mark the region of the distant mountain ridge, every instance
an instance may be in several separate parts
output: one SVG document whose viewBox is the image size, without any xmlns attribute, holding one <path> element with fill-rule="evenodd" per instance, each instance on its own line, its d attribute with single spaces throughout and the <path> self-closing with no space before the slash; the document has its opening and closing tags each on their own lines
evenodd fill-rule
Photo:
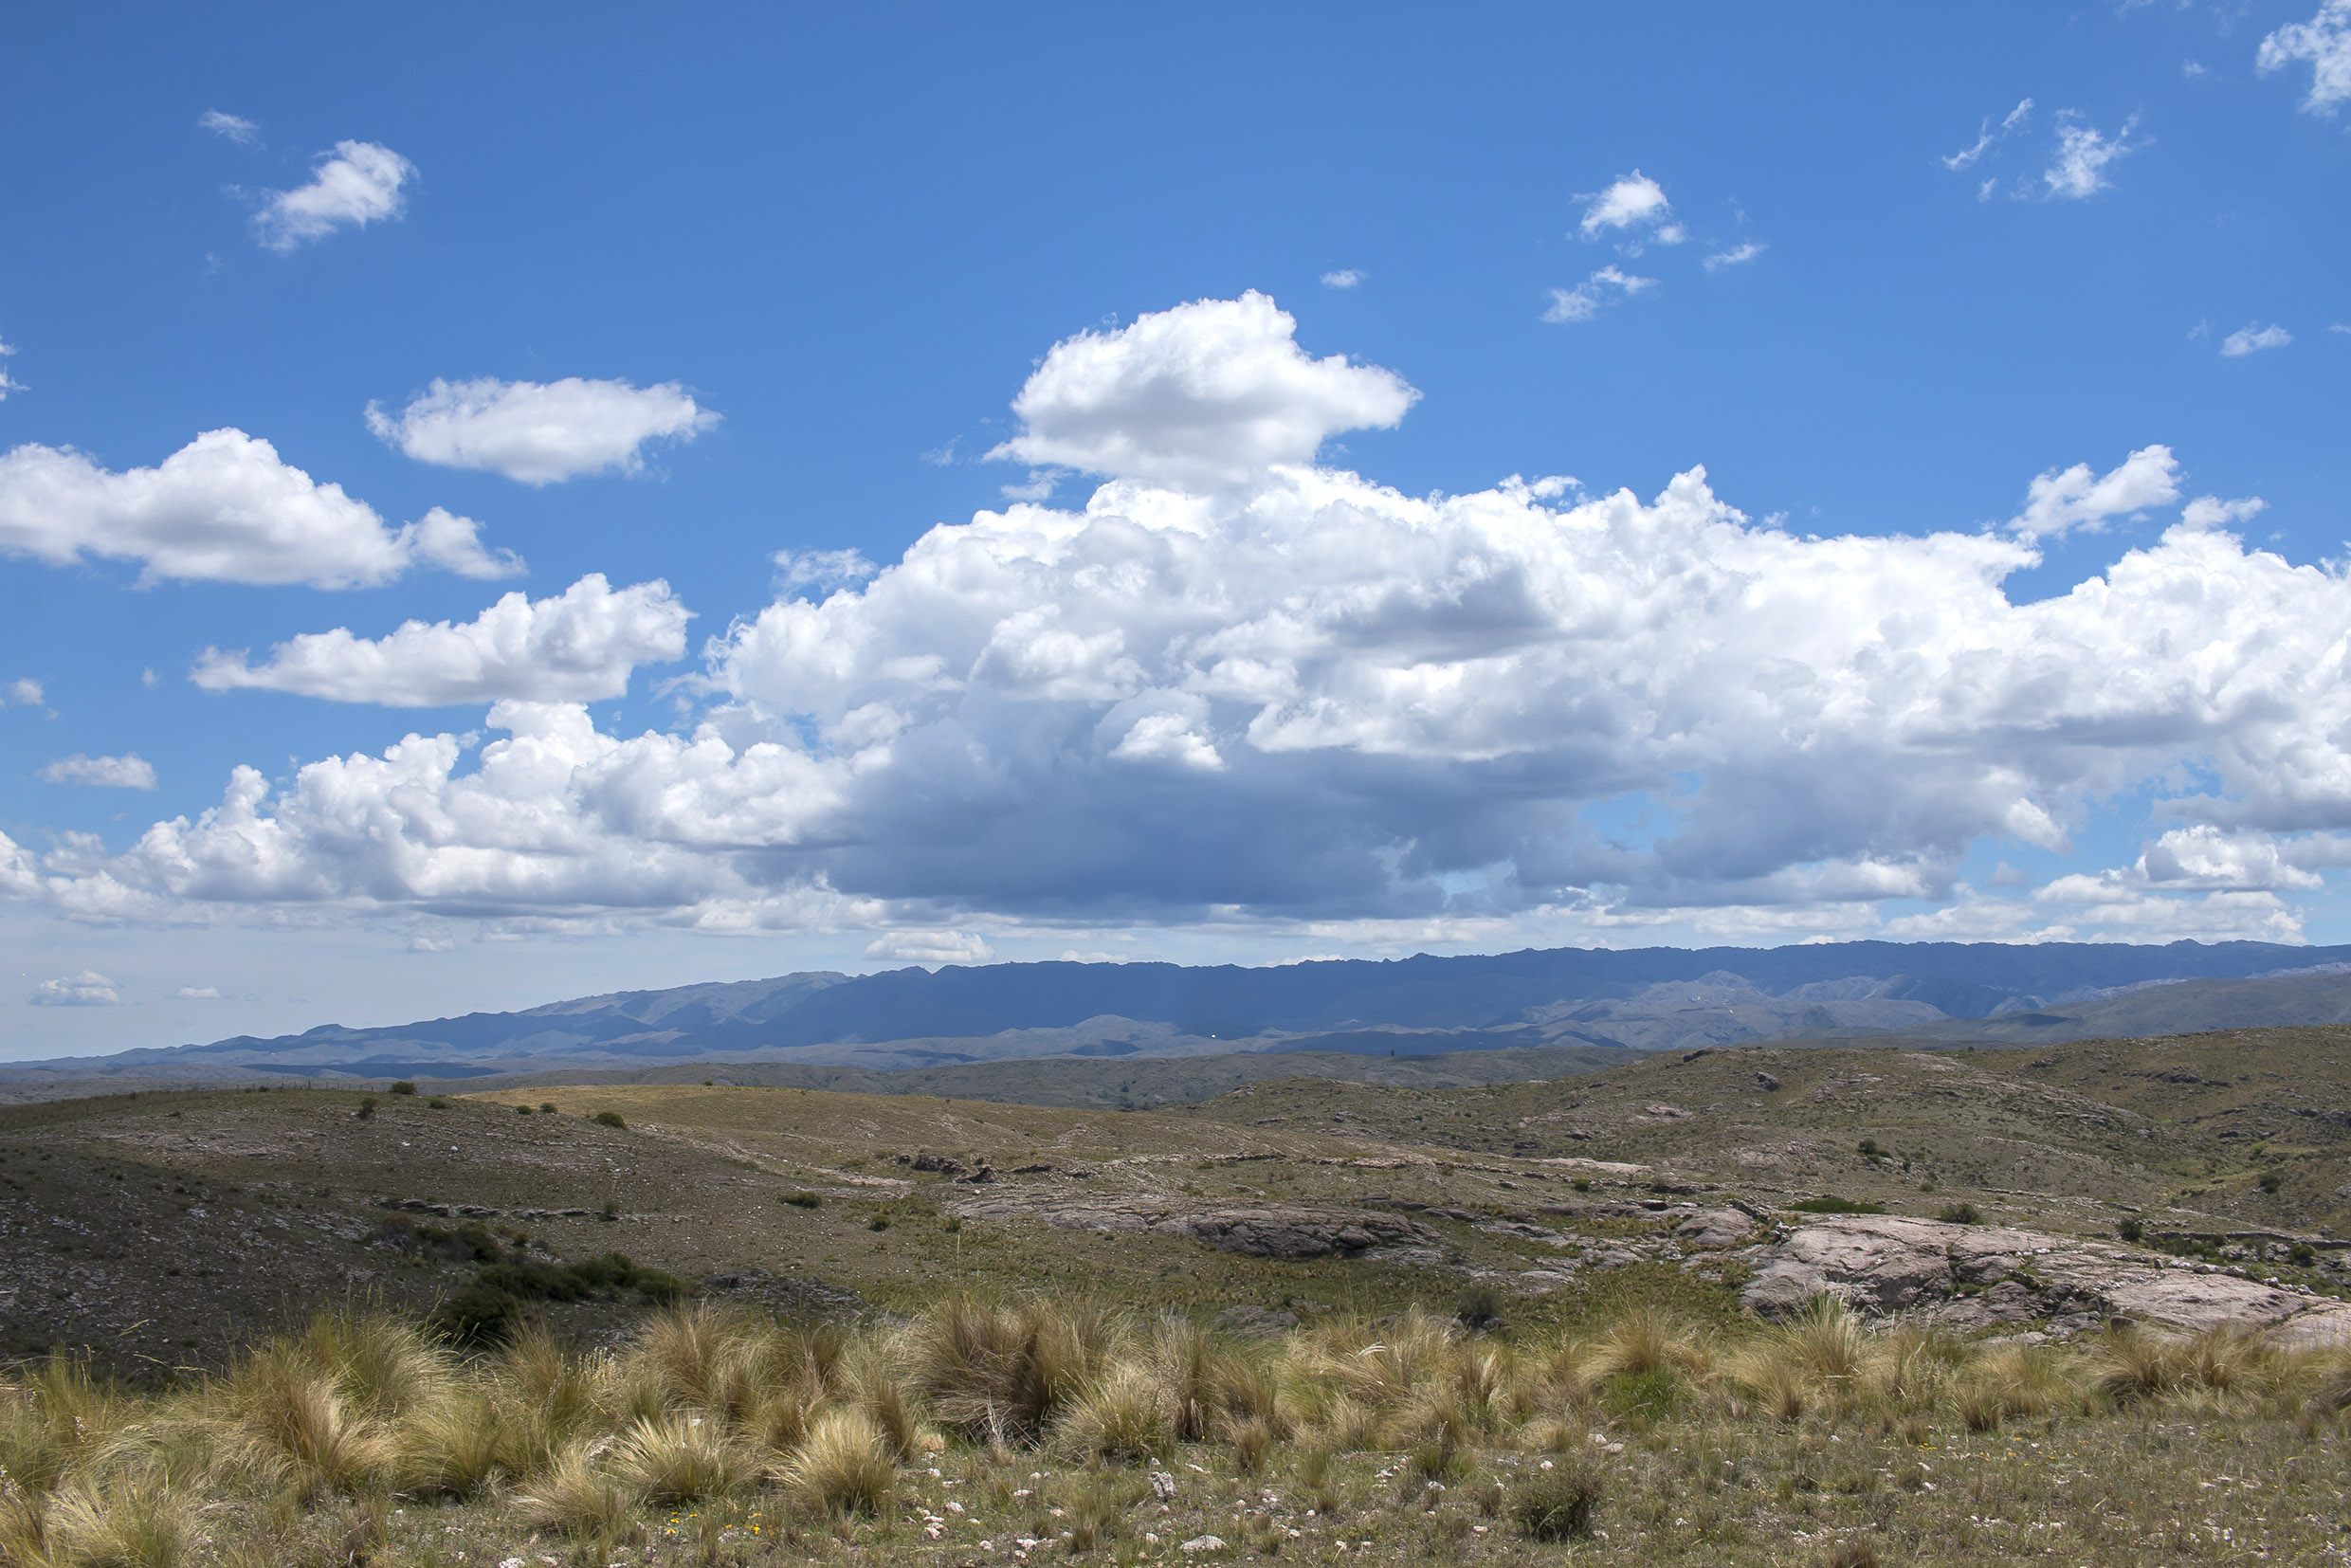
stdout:
<svg viewBox="0 0 2351 1568">
<path fill-rule="evenodd" d="M 1251 1051 L 1335 1051 L 1404 1055 L 1545 1047 L 1684 1048 L 1763 1039 L 1880 1036 L 2017 1042 L 2083 1037 L 2106 1012 L 2142 1026 L 2186 1009 L 2203 1029 L 2351 1018 L 2351 949 L 2231 943 L 2013 945 L 1866 941 L 1754 949 L 1527 950 L 1504 955 L 1320 961 L 1270 968 L 1055 962 L 899 970 L 863 975 L 825 972 L 568 999 L 516 1012 L 472 1014 L 370 1029 L 326 1024 L 297 1035 L 232 1039 L 0 1069 L 145 1074 L 243 1069 L 318 1076 L 469 1076 L 565 1067 L 635 1067 L 687 1061 L 791 1061 L 896 1069 L 1032 1057 L 1164 1057 Z"/>
</svg>

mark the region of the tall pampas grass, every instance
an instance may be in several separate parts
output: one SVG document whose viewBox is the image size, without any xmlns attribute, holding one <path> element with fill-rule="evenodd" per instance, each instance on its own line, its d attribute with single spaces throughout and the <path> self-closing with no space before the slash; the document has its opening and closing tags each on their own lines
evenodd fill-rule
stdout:
<svg viewBox="0 0 2351 1568">
<path fill-rule="evenodd" d="M 888 1437 L 869 1414 L 852 1406 L 829 1410 L 817 1421 L 799 1449 L 777 1473 L 780 1480 L 815 1510 L 836 1515 L 873 1514 L 888 1504 L 896 1479 Z"/>
</svg>

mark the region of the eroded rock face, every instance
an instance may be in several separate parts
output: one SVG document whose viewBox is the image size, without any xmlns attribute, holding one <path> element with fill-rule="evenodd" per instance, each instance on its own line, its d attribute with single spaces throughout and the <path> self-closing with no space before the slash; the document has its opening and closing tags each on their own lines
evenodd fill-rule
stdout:
<svg viewBox="0 0 2351 1568">
<path fill-rule="evenodd" d="M 2227 1323 L 2276 1328 L 2283 1338 L 2307 1343 L 2351 1342 L 2351 1304 L 2247 1279 L 2213 1267 L 2135 1249 L 2009 1228 L 1967 1226 L 1896 1216 L 1822 1217 L 1749 1254 L 1757 1271 L 1741 1294 L 1744 1304 L 1769 1317 L 1792 1314 L 1816 1295 L 1831 1294 L 1868 1313 L 1916 1311 L 1954 1327 L 1969 1329 L 2046 1320 L 2077 1329 L 2123 1316 L 2189 1332 Z"/>
<path fill-rule="evenodd" d="M 980 1199 L 958 1206 L 955 1212 L 971 1219 L 1035 1219 L 1059 1228 L 1110 1233 L 1141 1231 L 1187 1234 L 1208 1246 L 1249 1256 L 1298 1261 L 1332 1255 L 1354 1257 L 1403 1249 L 1439 1249 L 1443 1239 L 1429 1228 L 1398 1214 L 1368 1210 L 1204 1202 L 1164 1194 L 1075 1195 L 1008 1194 L 999 1198 Z"/>
<path fill-rule="evenodd" d="M 1695 1248 L 1716 1248 L 1732 1246 L 1746 1239 L 1755 1230 L 1755 1221 L 1746 1214 L 1735 1209 L 1700 1210 L 1675 1227 L 1674 1234 Z"/>
</svg>

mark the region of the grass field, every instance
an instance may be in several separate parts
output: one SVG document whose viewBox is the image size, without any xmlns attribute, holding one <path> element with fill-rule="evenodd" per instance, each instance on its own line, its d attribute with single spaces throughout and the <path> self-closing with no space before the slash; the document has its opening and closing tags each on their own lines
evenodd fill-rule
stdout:
<svg viewBox="0 0 2351 1568">
<path fill-rule="evenodd" d="M 992 1304 L 953 1297 L 896 1323 L 848 1333 L 698 1305 L 661 1310 L 623 1347 L 580 1358 L 534 1331 L 470 1361 L 392 1317 L 328 1313 L 214 1376 L 143 1400 L 106 1392 L 67 1359 L 31 1367 L 0 1392 L 0 1560 L 47 1568 L 195 1564 L 704 1563 L 1280 1560 L 1677 1563 L 2323 1562 L 2344 1555 L 2350 1355 L 2280 1352 L 2228 1330 L 2178 1340 L 2126 1329 L 2065 1351 L 1963 1344 L 1921 1329 L 1871 1330 L 1830 1303 L 1786 1326 L 1715 1333 L 1649 1309 L 1578 1334 L 1492 1339 L 1430 1316 L 1337 1318 L 1267 1344 L 1225 1340 L 1180 1318 L 1146 1319 L 1064 1296 Z"/>
<path fill-rule="evenodd" d="M 2141 1375 L 2117 1382 L 2123 1341 L 2007 1346 L 1886 1324 L 1821 1329 L 1811 1351 L 1740 1313 L 1738 1259 L 1674 1231 L 1686 1212 L 1738 1204 L 1790 1223 L 1837 1204 L 1930 1218 L 1959 1209 L 2062 1236 L 2130 1235 L 2340 1296 L 2350 1285 L 2331 1228 L 2351 1223 L 2351 1035 L 2280 1030 L 1997 1052 L 1766 1047 L 1656 1057 L 1592 1075 L 1437 1087 L 1290 1077 L 1138 1110 L 691 1082 L 518 1087 L 451 1097 L 323 1090 L 129 1095 L 0 1108 L 0 1357 L 16 1358 L 0 1448 L 9 1535 L 0 1562 L 570 1562 L 1196 1560 L 1348 1554 L 1385 1561 L 1835 1562 L 2333 1560 L 2344 1547 L 2341 1361 L 2223 1338 L 2195 1349 L 2141 1343 Z M 944 1301 L 1098 1307 L 1103 1339 L 1066 1385 L 1068 1417 L 974 1429 L 916 1342 Z M 857 1410 L 897 1434 L 874 1509 L 811 1505 L 796 1464 L 814 1417 Z M 763 1391 L 781 1425 L 746 1425 L 750 1403 L 651 1373 L 678 1310 L 719 1312 Z M 428 1397 L 372 1394 L 331 1348 L 349 1327 L 276 1340 L 319 1309 L 382 1315 Z M 683 1491 L 648 1480 L 640 1421 L 709 1439 L 727 1485 Z M 578 1496 L 618 1499 L 586 1532 L 540 1508 L 561 1445 L 527 1435 L 564 1389 Z M 1212 1420 L 1166 1403 L 1170 1323 L 1230 1369 Z M 1596 1487 L 1589 1532 L 1538 1540 L 1522 1499 L 1571 1472 Z M 823 1378 L 784 1373 L 777 1321 L 831 1347 Z M 141 1519 L 146 1498 L 176 1521 L 151 1548 L 119 1543 L 98 1522 Z M 1275 1242 L 1204 1245 L 1202 1215 Z M 1319 1252 L 1283 1238 L 1387 1228 Z M 1368 1366 L 1389 1367 L 1358 1399 L 1331 1403 Z M 1143 1436 L 1104 1449 L 1108 1414 Z"/>
</svg>

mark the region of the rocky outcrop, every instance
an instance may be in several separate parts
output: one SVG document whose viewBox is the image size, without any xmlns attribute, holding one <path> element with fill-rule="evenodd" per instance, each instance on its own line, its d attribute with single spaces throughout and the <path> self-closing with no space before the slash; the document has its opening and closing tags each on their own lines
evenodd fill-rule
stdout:
<svg viewBox="0 0 2351 1568">
<path fill-rule="evenodd" d="M 872 1311 L 871 1304 L 856 1292 L 811 1278 L 775 1275 L 766 1270 L 754 1268 L 710 1275 L 700 1283 L 703 1295 L 748 1300 L 791 1318 L 861 1316 Z"/>
<path fill-rule="evenodd" d="M 1748 1238 L 1754 1232 L 1756 1222 L 1748 1214 L 1736 1209 L 1698 1210 L 1675 1227 L 1673 1234 L 1694 1248 L 1707 1249 L 1732 1246 Z"/>
<path fill-rule="evenodd" d="M 2116 1245 L 2009 1228 L 1971 1226 L 1893 1216 L 1828 1217 L 1806 1224 L 1746 1255 L 1756 1271 L 1741 1292 L 1745 1305 L 1767 1316 L 1785 1316 L 1825 1293 L 1869 1313 L 1916 1312 L 1955 1328 L 1970 1329 L 2049 1321 L 2053 1332 L 2074 1332 L 2123 1316 L 2189 1332 L 2229 1322 L 2274 1329 L 2284 1339 L 2307 1343 L 2351 1342 L 2351 1304 L 2227 1269 Z"/>
<path fill-rule="evenodd" d="M 966 1220 L 1034 1219 L 1059 1228 L 1105 1233 L 1140 1232 L 1182 1234 L 1217 1249 L 1254 1257 L 1294 1261 L 1328 1256 L 1396 1256 L 1438 1252 L 1443 1239 L 1427 1227 L 1398 1214 L 1360 1209 L 1267 1204 L 1247 1205 L 1162 1194 L 1078 1195 L 1029 1193 L 1007 1193 L 958 1204 L 953 1212 Z"/>
</svg>

